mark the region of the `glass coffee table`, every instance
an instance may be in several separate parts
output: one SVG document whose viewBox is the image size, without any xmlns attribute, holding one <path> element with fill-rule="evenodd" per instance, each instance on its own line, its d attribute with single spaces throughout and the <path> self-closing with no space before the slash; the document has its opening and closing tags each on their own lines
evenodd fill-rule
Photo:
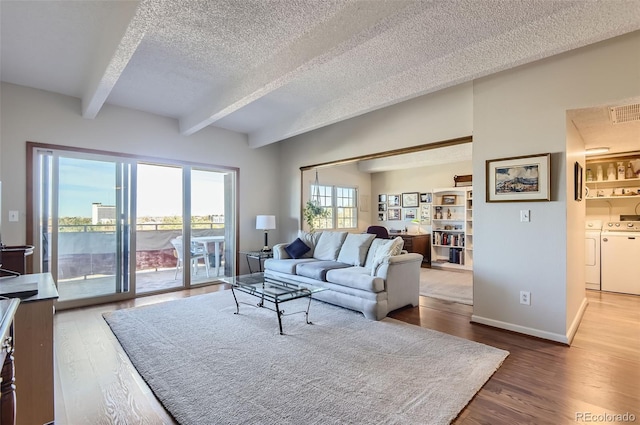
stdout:
<svg viewBox="0 0 640 425">
<path fill-rule="evenodd" d="M 305 312 L 305 319 L 307 324 L 313 324 L 309 320 L 309 311 L 312 294 L 326 290 L 324 288 L 307 284 L 303 284 L 286 282 L 270 277 L 264 276 L 264 273 L 253 273 L 253 274 L 222 278 L 222 281 L 231 285 L 231 289 L 236 305 L 236 312 L 233 314 L 239 314 L 239 302 L 234 291 L 239 291 L 253 296 L 260 299 L 256 307 L 266 308 L 276 312 L 278 320 L 280 334 L 283 335 L 282 322 L 281 317 Z M 305 297 L 309 298 L 306 311 L 298 311 L 285 314 L 285 311 L 279 306 L 283 303 Z M 273 308 L 265 305 L 265 301 L 274 304 Z M 244 304 L 253 305 L 247 303 L 241 302 Z"/>
</svg>

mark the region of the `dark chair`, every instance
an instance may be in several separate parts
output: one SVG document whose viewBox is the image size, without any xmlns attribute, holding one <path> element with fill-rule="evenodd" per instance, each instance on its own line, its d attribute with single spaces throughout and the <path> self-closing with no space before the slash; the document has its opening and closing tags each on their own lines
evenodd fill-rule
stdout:
<svg viewBox="0 0 640 425">
<path fill-rule="evenodd" d="M 367 230 L 367 233 L 376 235 L 376 238 L 389 239 L 390 236 L 386 227 L 382 226 L 372 225 L 374 226 L 369 226 Z"/>
</svg>

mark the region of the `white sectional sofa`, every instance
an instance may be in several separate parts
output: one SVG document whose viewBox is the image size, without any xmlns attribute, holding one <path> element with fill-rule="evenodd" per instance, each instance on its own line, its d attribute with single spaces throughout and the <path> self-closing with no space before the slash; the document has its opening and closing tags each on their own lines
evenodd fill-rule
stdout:
<svg viewBox="0 0 640 425">
<path fill-rule="evenodd" d="M 326 290 L 314 294 L 313 298 L 360 312 L 366 317 L 372 320 L 380 320 L 393 310 L 409 305 L 415 306 L 419 305 L 419 280 L 422 255 L 402 251 L 403 241 L 400 237 L 393 239 L 375 239 L 375 235 L 340 232 L 326 232 L 308 233 L 300 231 L 297 240 L 290 244 L 278 244 L 273 247 L 273 258 L 265 261 L 264 270 L 265 276 L 289 282 L 305 283 L 326 288 Z"/>
</svg>

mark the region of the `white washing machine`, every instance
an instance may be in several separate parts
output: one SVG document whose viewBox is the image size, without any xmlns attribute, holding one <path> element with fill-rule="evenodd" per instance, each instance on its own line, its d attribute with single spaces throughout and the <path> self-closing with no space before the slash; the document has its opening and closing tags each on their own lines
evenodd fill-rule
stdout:
<svg viewBox="0 0 640 425">
<path fill-rule="evenodd" d="M 640 295 L 640 221 L 621 221 L 617 222 L 608 222 L 603 226 L 601 234 L 601 290 L 606 291 Z"/>
<path fill-rule="evenodd" d="M 597 290 L 601 290 L 601 238 L 602 220 L 586 220 L 585 245 L 585 262 L 586 270 L 585 274 L 586 286 L 587 289 Z"/>
</svg>

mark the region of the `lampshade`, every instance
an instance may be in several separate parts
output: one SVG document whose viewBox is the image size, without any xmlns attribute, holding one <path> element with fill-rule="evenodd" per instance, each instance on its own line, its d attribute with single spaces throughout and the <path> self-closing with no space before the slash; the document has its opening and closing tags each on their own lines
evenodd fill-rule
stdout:
<svg viewBox="0 0 640 425">
<path fill-rule="evenodd" d="M 276 219 L 274 215 L 258 215 L 256 218 L 256 229 L 261 230 L 265 230 L 276 229 Z"/>
</svg>

